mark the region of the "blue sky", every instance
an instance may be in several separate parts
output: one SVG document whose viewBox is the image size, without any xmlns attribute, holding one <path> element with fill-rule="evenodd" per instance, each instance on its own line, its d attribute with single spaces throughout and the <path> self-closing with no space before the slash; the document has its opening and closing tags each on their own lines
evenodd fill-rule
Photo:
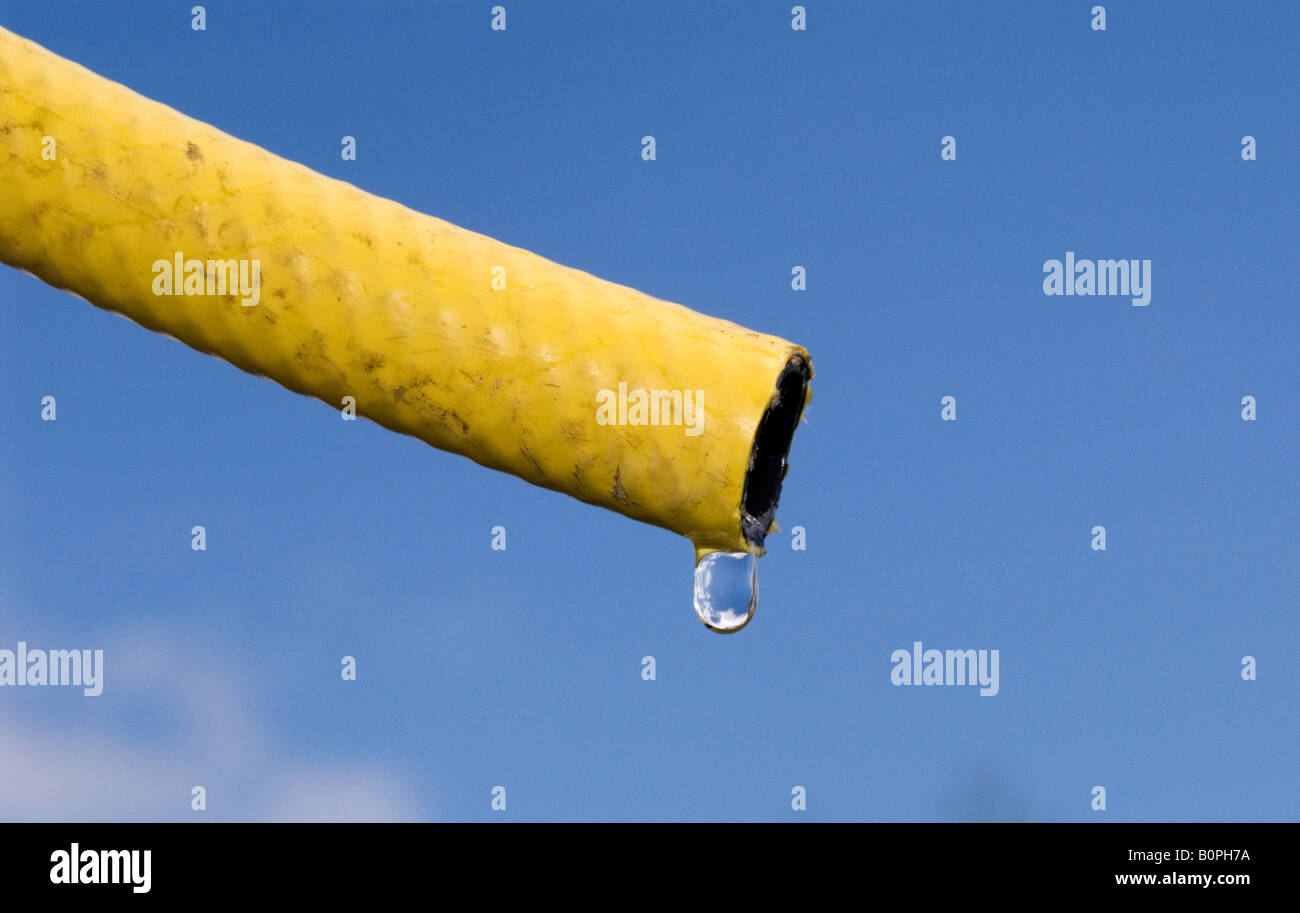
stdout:
<svg viewBox="0 0 1300 913">
<path fill-rule="evenodd" d="M 790 3 L 507 2 L 507 31 L 489 29 L 491 3 L 207 3 L 207 32 L 190 30 L 189 3 L 0 3 L 0 24 L 139 92 L 312 168 L 565 264 L 807 346 L 818 373 L 777 519 L 806 528 L 807 550 L 770 538 L 756 620 L 731 637 L 707 632 L 691 611 L 691 548 L 685 540 L 477 466 L 252 377 L 8 268 L 0 269 L 0 644 L 105 649 L 105 690 L 0 689 L 0 819 L 881 820 L 1296 820 L 1300 815 L 1297 414 L 1298 5 L 1107 2 L 1107 31 L 1090 29 L 1090 3 L 808 3 L 808 30 L 790 30 Z M 1043 295 L 1043 262 L 1065 256 L 1152 260 L 1152 301 Z M 890 654 L 918 641 L 937 649 L 998 649 L 1001 689 L 892 686 Z M 57 422 L 39 420 L 43 395 L 57 396 Z M 340 680 L 341 656 L 357 657 L 358 681 Z M 193 785 L 207 788 L 208 811 L 189 810 Z M 939 420 L 943 396 L 957 397 L 957 422 Z M 207 527 L 207 551 L 190 550 L 192 525 Z M 342 136 L 357 137 L 357 161 L 340 160 Z M 507 527 L 507 551 L 490 550 L 492 526 Z M 1241 160 L 1242 136 L 1256 136 L 1258 161 Z M 493 786 L 507 787 L 507 811 L 489 809 Z M 807 267 L 807 291 L 790 289 L 792 266 Z M 1257 397 L 1258 421 L 1241 421 L 1244 395 Z M 641 160 L 641 136 L 656 136 L 657 160 Z M 1095 524 L 1107 527 L 1107 551 L 1089 547 Z M 957 161 L 940 160 L 943 136 L 956 137 Z M 1107 811 L 1090 809 L 1093 786 L 1106 787 Z M 807 789 L 807 811 L 791 810 L 793 786 Z M 1245 655 L 1257 658 L 1258 680 L 1241 680 Z M 656 657 L 656 681 L 640 677 L 645 655 Z"/>
</svg>

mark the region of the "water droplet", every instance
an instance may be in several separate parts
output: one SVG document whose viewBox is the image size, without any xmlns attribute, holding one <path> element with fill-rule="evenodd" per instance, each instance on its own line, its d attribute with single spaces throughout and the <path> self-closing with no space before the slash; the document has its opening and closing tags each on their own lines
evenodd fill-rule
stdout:
<svg viewBox="0 0 1300 913">
<path fill-rule="evenodd" d="M 750 621 L 757 607 L 758 595 L 757 558 L 754 554 L 716 551 L 704 556 L 696 565 L 694 579 L 694 608 L 701 621 L 712 630 L 722 633 L 730 633 L 740 630 Z"/>
</svg>

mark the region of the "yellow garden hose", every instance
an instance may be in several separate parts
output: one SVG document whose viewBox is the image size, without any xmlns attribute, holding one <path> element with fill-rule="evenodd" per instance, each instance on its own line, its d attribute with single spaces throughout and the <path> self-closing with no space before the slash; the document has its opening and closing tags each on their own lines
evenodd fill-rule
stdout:
<svg viewBox="0 0 1300 913">
<path fill-rule="evenodd" d="M 341 409 L 351 396 L 359 415 L 477 462 L 689 537 L 698 551 L 764 551 L 795 427 L 810 394 L 811 365 L 805 349 L 563 266 L 326 177 L 153 102 L 0 27 L 0 260 L 152 329 Z"/>
</svg>

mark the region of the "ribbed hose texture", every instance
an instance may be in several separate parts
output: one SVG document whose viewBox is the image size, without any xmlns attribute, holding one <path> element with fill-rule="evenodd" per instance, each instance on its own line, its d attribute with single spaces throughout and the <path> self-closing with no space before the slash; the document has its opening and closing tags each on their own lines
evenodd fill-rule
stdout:
<svg viewBox="0 0 1300 913">
<path fill-rule="evenodd" d="M 758 422 L 772 401 L 783 366 L 803 348 L 563 266 L 331 179 L 162 106 L 0 28 L 0 260 L 163 334 L 337 408 L 351 395 L 361 416 L 487 466 L 687 536 L 701 550 L 762 551 L 741 534 L 740 501 Z M 597 423 L 598 396 L 623 384 L 630 390 L 701 391 L 701 433 L 687 435 L 685 425 Z M 235 288 L 211 295 L 206 280 L 190 294 L 157 294 L 158 263 L 178 256 L 206 262 L 259 261 L 260 289 L 256 305 L 246 306 Z M 53 138 L 54 160 L 42 156 Z"/>
</svg>

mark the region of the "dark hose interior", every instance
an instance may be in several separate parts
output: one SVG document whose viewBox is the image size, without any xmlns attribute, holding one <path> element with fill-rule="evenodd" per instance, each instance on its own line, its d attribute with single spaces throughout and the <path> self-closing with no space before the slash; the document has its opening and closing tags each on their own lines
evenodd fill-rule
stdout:
<svg viewBox="0 0 1300 913">
<path fill-rule="evenodd" d="M 760 420 L 752 451 L 742 499 L 742 531 L 747 541 L 754 545 L 762 545 L 776 510 L 783 481 L 788 468 L 788 458 L 795 430 L 800 420 L 811 375 L 810 365 L 801 355 L 794 355 L 786 364 L 777 382 L 777 393 Z"/>
</svg>

